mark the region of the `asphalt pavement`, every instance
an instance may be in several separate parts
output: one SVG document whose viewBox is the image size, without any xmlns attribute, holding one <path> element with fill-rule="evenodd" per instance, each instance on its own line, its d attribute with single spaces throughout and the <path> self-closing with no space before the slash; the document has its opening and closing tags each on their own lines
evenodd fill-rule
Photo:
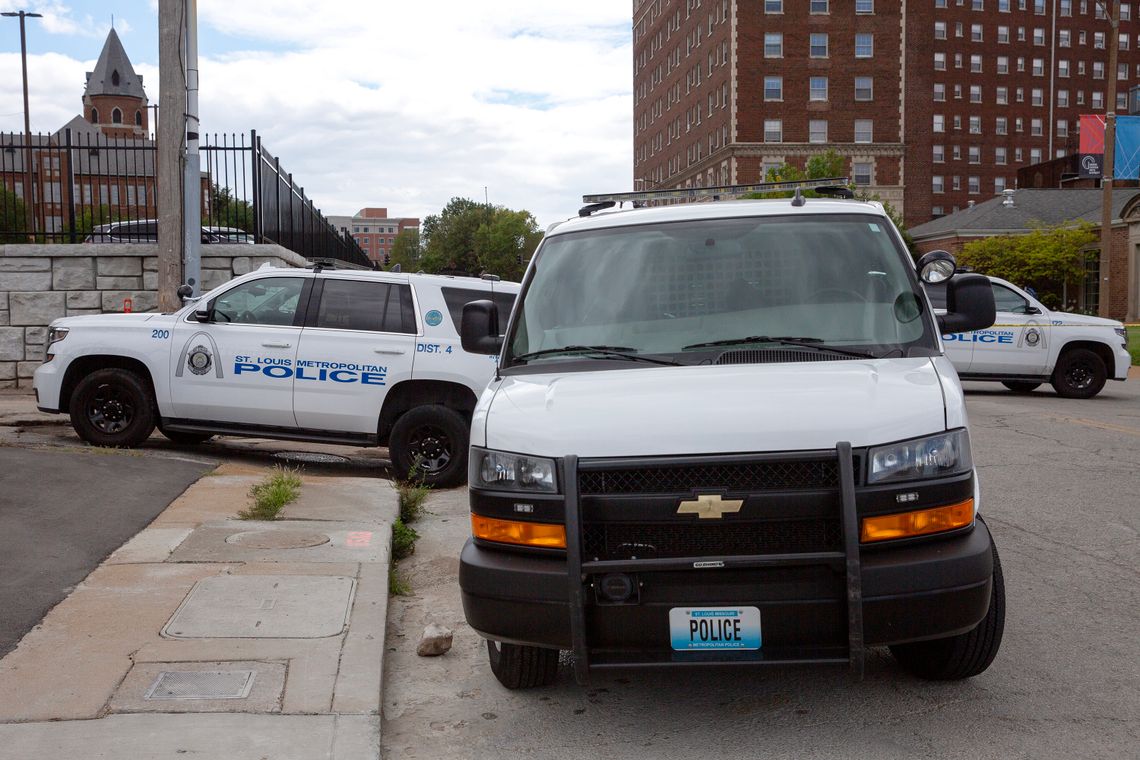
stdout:
<svg viewBox="0 0 1140 760">
<path fill-rule="evenodd" d="M 1085 401 L 1061 399 L 1047 386 L 1023 397 L 994 384 L 967 384 L 974 458 L 982 481 L 982 508 L 1002 557 L 1007 590 L 1007 620 L 1003 645 L 992 666 L 978 677 L 963 682 L 931 683 L 907 675 L 883 649 L 871 653 L 864 682 L 851 683 L 842 667 L 600 673 L 586 689 L 574 684 L 565 653 L 558 684 L 550 688 L 511 692 L 501 687 L 488 669 L 485 644 L 465 625 L 457 585 L 457 557 L 470 528 L 464 490 L 433 494 L 417 530 L 421 536 L 414 556 L 400 563 L 399 574 L 411 584 L 412 596 L 393 598 L 389 614 L 382 736 L 385 758 L 582 758 L 687 760 L 691 758 L 929 758 L 1057 760 L 1140 758 L 1140 627 L 1140 509 L 1140 376 L 1127 383 L 1110 383 L 1099 397 Z M 454 647 L 446 656 L 425 660 L 414 656 L 418 634 L 429 621 L 455 628 Z"/>
<path fill-rule="evenodd" d="M 143 528 L 192 483 L 215 465 L 205 459 L 141 456 L 136 453 L 88 448 L 80 450 L 25 449 L 0 444 L 0 657 L 10 651 L 23 635 L 112 552 Z"/>
</svg>

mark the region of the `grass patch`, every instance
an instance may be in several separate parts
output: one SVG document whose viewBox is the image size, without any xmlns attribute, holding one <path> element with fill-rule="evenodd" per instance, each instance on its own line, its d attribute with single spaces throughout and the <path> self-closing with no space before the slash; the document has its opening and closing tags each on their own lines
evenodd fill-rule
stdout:
<svg viewBox="0 0 1140 760">
<path fill-rule="evenodd" d="M 414 553 L 415 543 L 419 536 L 417 532 L 412 528 L 407 526 L 402 519 L 398 518 L 393 522 L 393 546 L 392 548 L 393 558 L 397 560 L 403 559 Z"/>
<path fill-rule="evenodd" d="M 407 480 L 399 483 L 398 482 L 399 506 L 400 519 L 406 523 L 413 522 L 419 518 L 423 511 L 423 504 L 430 490 L 430 487 L 414 480 Z"/>
<path fill-rule="evenodd" d="M 395 562 L 389 566 L 389 594 L 396 596 L 407 596 L 411 594 L 411 590 L 409 584 L 400 577 Z"/>
<path fill-rule="evenodd" d="M 405 479 L 396 481 L 398 494 L 399 514 L 393 524 L 392 557 L 389 572 L 389 592 L 393 595 L 411 595 L 410 584 L 400 578 L 396 562 L 414 553 L 415 543 L 420 536 L 409 524 L 419 519 L 423 512 L 423 505 L 430 490 L 430 486 L 424 484 L 418 474 L 418 460 L 412 467 Z"/>
<path fill-rule="evenodd" d="M 254 485 L 250 488 L 249 495 L 253 502 L 250 507 L 237 513 L 241 520 L 276 520 L 284 507 L 298 498 L 302 484 L 298 470 L 277 466 L 271 474 L 262 482 Z"/>
<path fill-rule="evenodd" d="M 1132 358 L 1132 365 L 1140 365 L 1140 326 L 1127 326 L 1128 345 Z"/>
</svg>

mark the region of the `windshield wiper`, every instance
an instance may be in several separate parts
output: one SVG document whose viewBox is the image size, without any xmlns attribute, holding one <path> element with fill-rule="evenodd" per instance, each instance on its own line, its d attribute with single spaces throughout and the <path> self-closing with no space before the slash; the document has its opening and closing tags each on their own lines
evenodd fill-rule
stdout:
<svg viewBox="0 0 1140 760">
<path fill-rule="evenodd" d="M 783 345 L 789 345 L 821 351 L 863 358 L 879 358 L 872 354 L 867 352 L 836 348 L 824 345 L 823 339 L 813 337 L 769 336 L 749 336 L 740 338 L 719 340 L 692 344 L 684 346 L 682 350 L 759 343 L 771 343 Z"/>
<path fill-rule="evenodd" d="M 593 346 L 574 345 L 561 347 L 546 349 L 510 357 L 517 361 L 528 361 L 535 358 L 564 354 L 581 353 L 592 353 L 599 354 L 607 358 L 621 359 L 672 366 L 680 366 L 679 362 L 642 356 L 636 353 L 637 349 L 630 347 L 598 345 Z"/>
</svg>

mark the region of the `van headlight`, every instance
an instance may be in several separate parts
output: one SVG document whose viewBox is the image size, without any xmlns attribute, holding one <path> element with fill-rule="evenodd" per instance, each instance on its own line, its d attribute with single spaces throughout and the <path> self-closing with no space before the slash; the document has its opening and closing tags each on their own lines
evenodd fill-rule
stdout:
<svg viewBox="0 0 1140 760">
<path fill-rule="evenodd" d="M 547 493 L 558 493 L 555 471 L 556 464 L 553 459 L 482 449 L 472 447 L 469 468 L 469 482 L 474 487 L 495 490 Z"/>
<path fill-rule="evenodd" d="M 968 430 L 964 428 L 936 435 L 870 449 L 870 469 L 868 479 L 869 484 L 914 480 L 950 476 L 966 472 L 972 469 Z"/>
</svg>

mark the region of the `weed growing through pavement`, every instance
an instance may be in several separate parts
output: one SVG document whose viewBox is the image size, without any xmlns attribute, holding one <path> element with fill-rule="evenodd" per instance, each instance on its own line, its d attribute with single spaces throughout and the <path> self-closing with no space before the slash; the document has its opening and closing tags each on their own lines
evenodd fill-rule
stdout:
<svg viewBox="0 0 1140 760">
<path fill-rule="evenodd" d="M 389 574 L 389 592 L 394 595 L 407 595 L 411 593 L 410 586 L 399 577 L 395 561 L 409 557 L 414 551 L 418 534 L 409 524 L 417 520 L 423 512 L 423 504 L 431 488 L 423 483 L 419 468 L 418 458 L 410 469 L 406 478 L 396 483 L 398 493 L 399 515 L 393 523 L 392 561 Z"/>
<path fill-rule="evenodd" d="M 249 495 L 254 504 L 238 513 L 239 518 L 245 520 L 276 520 L 284 507 L 298 498 L 302 484 L 299 470 L 277 466 L 271 474 L 262 482 L 254 485 L 250 488 Z"/>
<path fill-rule="evenodd" d="M 398 573 L 397 567 L 394 563 L 389 566 L 389 594 L 396 596 L 407 596 L 411 594 L 411 589 L 407 582 L 401 579 Z"/>
</svg>

